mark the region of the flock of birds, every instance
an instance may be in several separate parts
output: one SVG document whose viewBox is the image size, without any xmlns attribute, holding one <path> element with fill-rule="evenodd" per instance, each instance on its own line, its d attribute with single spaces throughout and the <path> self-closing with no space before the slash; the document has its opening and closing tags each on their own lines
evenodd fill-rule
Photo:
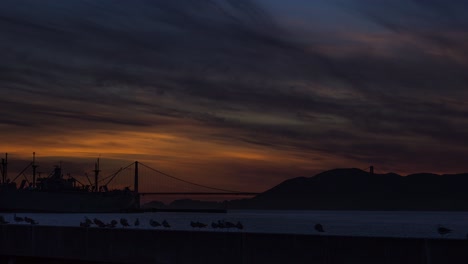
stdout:
<svg viewBox="0 0 468 264">
<path fill-rule="evenodd" d="M 80 222 L 79 227 L 90 227 L 94 225 L 101 228 L 116 228 L 119 222 L 116 220 L 111 220 L 108 224 L 99 219 L 95 218 L 91 220 L 86 216 L 84 222 Z M 223 220 L 219 220 L 216 222 L 212 222 L 210 226 L 214 229 L 225 229 L 236 228 L 240 230 L 244 229 L 243 224 L 239 221 L 235 223 Z M 14 214 L 13 220 L 16 224 L 25 223 L 33 225 L 37 225 L 39 223 L 33 219 L 26 216 L 25 217 L 21 217 Z M 150 219 L 148 224 L 152 227 L 156 228 L 161 226 L 165 228 L 170 228 L 171 226 L 167 220 L 163 220 L 160 224 L 157 220 Z M 443 226 L 438 224 L 437 228 L 437 232 L 442 236 L 452 233 L 452 229 Z M 200 222 L 195 222 L 191 221 L 189 225 L 193 228 L 206 228 L 209 226 L 207 224 Z M 126 227 L 130 227 L 131 225 L 126 218 L 120 218 L 120 225 L 125 228 Z M 318 223 L 313 228 L 319 233 L 324 233 L 325 230 L 322 224 Z M 0 225 L 9 224 L 10 222 L 5 220 L 4 216 L 0 214 Z M 140 222 L 137 217 L 133 224 L 134 228 L 140 226 Z M 468 240 L 468 233 L 467 238 Z"/>
<path fill-rule="evenodd" d="M 113 228 L 117 227 L 118 223 L 120 222 L 121 227 L 123 228 L 132 226 L 126 218 L 120 218 L 120 221 L 112 220 L 108 223 L 106 223 L 96 217 L 92 220 L 85 216 L 85 220 L 78 225 L 81 227 L 86 227 L 86 228 L 94 226 L 102 228 Z M 220 228 L 218 229 L 229 228 L 236 228 L 241 230 L 245 227 L 243 225 L 239 220 L 236 224 L 228 221 L 223 220 L 219 220 L 216 222 L 212 222 L 211 227 L 215 229 Z M 161 223 L 153 219 L 149 219 L 149 225 L 155 228 L 159 227 L 170 228 L 171 226 L 168 221 L 164 219 Z M 204 228 L 208 227 L 208 225 L 199 221 L 195 222 L 191 221 L 189 225 L 193 228 Z M 138 217 L 134 222 L 133 226 L 136 227 L 140 226 L 140 221 Z"/>
<path fill-rule="evenodd" d="M 80 222 L 80 227 L 90 227 L 94 225 L 101 228 L 113 228 L 117 227 L 117 226 L 120 221 L 120 225 L 125 228 L 126 227 L 130 227 L 131 225 L 126 218 L 121 218 L 119 222 L 116 220 L 112 220 L 108 223 L 106 223 L 101 220 L 97 218 L 92 219 L 91 221 L 88 217 L 85 217 L 85 221 L 84 222 Z M 152 219 L 150 219 L 149 224 L 153 227 L 155 227 L 162 226 L 166 228 L 170 228 L 171 227 L 169 223 L 165 220 L 161 223 L 157 222 Z M 138 218 L 135 221 L 133 226 L 137 227 L 141 224 Z"/>
<path fill-rule="evenodd" d="M 35 220 L 26 216 L 24 217 L 20 217 L 15 214 L 13 219 L 15 223 L 23 223 L 23 222 L 28 224 L 35 225 L 40 224 Z M 5 220 L 5 219 L 3 215 L 0 215 L 0 224 L 9 224 L 10 222 Z"/>
<path fill-rule="evenodd" d="M 239 221 L 235 223 L 223 220 L 219 220 L 216 222 L 212 222 L 210 226 L 214 229 L 235 228 L 242 230 L 244 228 L 243 224 Z M 85 222 L 80 222 L 80 227 L 90 227 L 94 223 L 98 227 L 109 227 L 113 228 L 117 226 L 117 221 L 113 220 L 107 224 L 96 218 L 92 221 L 85 216 Z M 170 224 L 165 220 L 161 223 L 152 219 L 149 220 L 149 225 L 153 227 L 158 227 L 162 226 L 166 228 L 171 228 Z M 452 229 L 445 227 L 441 225 L 437 225 L 437 231 L 442 237 L 452 232 Z M 189 225 L 193 228 L 205 228 L 209 226 L 205 223 L 199 222 L 195 222 L 191 221 Z M 314 229 L 319 233 L 324 233 L 325 230 L 322 224 L 318 223 L 314 225 Z M 123 227 L 127 227 L 131 226 L 126 218 L 121 218 L 120 223 Z M 141 224 L 138 218 L 137 218 L 134 223 L 135 228 Z M 468 240 L 468 233 L 467 238 Z M 0 221 L 1 224 L 1 218 Z"/>
</svg>

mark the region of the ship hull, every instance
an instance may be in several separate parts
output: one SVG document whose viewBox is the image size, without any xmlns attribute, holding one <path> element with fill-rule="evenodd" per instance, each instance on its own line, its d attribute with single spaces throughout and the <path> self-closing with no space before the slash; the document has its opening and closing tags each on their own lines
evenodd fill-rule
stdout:
<svg viewBox="0 0 468 264">
<path fill-rule="evenodd" d="M 85 192 L 51 192 L 24 190 L 17 190 L 15 191 L 0 191 L 0 211 L 27 212 L 80 213 L 85 212 L 89 213 L 106 212 L 123 212 L 138 209 L 139 205 L 139 199 L 135 194 L 128 192 L 101 192 L 97 193 Z"/>
</svg>

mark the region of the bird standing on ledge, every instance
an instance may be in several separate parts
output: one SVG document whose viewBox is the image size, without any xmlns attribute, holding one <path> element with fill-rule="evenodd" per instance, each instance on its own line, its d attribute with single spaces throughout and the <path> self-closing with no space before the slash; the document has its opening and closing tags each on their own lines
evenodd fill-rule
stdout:
<svg viewBox="0 0 468 264">
<path fill-rule="evenodd" d="M 4 216 L 2 215 L 0 215 L 0 224 L 8 224 L 9 222 L 5 220 Z"/>
<path fill-rule="evenodd" d="M 162 225 L 158 222 L 152 219 L 150 219 L 149 224 L 153 227 L 157 227 Z"/>
<path fill-rule="evenodd" d="M 438 226 L 437 230 L 440 235 L 443 236 L 452 232 L 452 230 L 441 225 L 438 225 Z"/>
<path fill-rule="evenodd" d="M 123 218 L 122 219 L 121 217 L 120 222 L 123 227 L 127 227 L 131 225 L 129 224 L 127 219 Z"/>
<path fill-rule="evenodd" d="M 16 212 L 14 215 L 14 221 L 18 223 L 19 223 L 24 221 L 25 220 L 21 217 L 16 216 Z"/>
<path fill-rule="evenodd" d="M 162 223 L 162 225 L 166 228 L 170 228 L 170 225 L 165 219 Z"/>
<path fill-rule="evenodd" d="M 314 226 L 314 227 L 317 232 L 321 232 L 321 233 L 326 231 L 324 230 L 323 226 L 319 223 Z"/>
</svg>

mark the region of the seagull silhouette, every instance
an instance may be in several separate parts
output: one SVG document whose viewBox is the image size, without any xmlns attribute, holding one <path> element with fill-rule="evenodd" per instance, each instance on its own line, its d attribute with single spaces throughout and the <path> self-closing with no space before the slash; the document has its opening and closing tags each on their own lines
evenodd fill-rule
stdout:
<svg viewBox="0 0 468 264">
<path fill-rule="evenodd" d="M 130 226 L 127 219 L 123 218 L 121 218 L 120 221 L 121 225 L 125 227 L 126 227 Z"/>
<path fill-rule="evenodd" d="M 25 222 L 28 223 L 32 224 L 33 225 L 38 224 L 38 222 L 31 218 L 25 216 L 24 219 Z"/>
<path fill-rule="evenodd" d="M 219 220 L 218 221 L 217 225 L 219 229 L 220 228 L 225 228 L 226 226 L 224 220 L 223 221 Z"/>
<path fill-rule="evenodd" d="M 92 225 L 94 223 L 87 217 L 85 217 L 85 222 L 88 227 Z"/>
<path fill-rule="evenodd" d="M 100 220 L 96 218 L 93 219 L 94 222 L 97 226 L 102 228 L 106 226 L 105 223 Z"/>
<path fill-rule="evenodd" d="M 233 223 L 228 221 L 225 221 L 225 227 L 228 228 L 232 228 L 237 226 Z"/>
<path fill-rule="evenodd" d="M 111 220 L 110 225 L 109 223 L 108 227 L 115 228 L 118 223 L 116 220 Z"/>
<path fill-rule="evenodd" d="M 438 225 L 438 226 L 437 230 L 440 235 L 443 236 L 452 232 L 452 230 L 441 225 Z"/>
<path fill-rule="evenodd" d="M 319 223 L 314 226 L 314 227 L 317 232 L 325 232 L 324 228 L 323 227 L 320 223 Z"/>
<path fill-rule="evenodd" d="M 117 221 L 113 220 L 109 223 L 104 225 L 106 226 L 104 227 L 115 228 L 117 224 Z"/>
<path fill-rule="evenodd" d="M 161 226 L 162 225 L 158 222 L 152 219 L 151 218 L 149 222 L 150 226 L 155 227 Z"/>
<path fill-rule="evenodd" d="M 4 216 L 2 215 L 0 215 L 0 224 L 8 224 L 9 222 L 5 220 Z"/>
<path fill-rule="evenodd" d="M 165 219 L 162 223 L 162 225 L 166 228 L 170 228 L 171 227 L 167 221 Z"/>
<path fill-rule="evenodd" d="M 17 216 L 16 217 L 16 212 L 14 215 L 14 221 L 18 223 L 25 221 L 24 220 L 24 218 Z"/>
</svg>

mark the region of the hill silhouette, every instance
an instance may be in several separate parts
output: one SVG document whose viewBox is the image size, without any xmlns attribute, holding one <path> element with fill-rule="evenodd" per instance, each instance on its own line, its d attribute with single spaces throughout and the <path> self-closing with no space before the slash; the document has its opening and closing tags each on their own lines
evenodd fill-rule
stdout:
<svg viewBox="0 0 468 264">
<path fill-rule="evenodd" d="M 440 175 L 429 173 L 421 173 L 402 176 L 394 173 L 380 174 L 374 174 L 355 168 L 348 169 L 336 169 L 323 172 L 311 178 L 301 177 L 287 180 L 280 184 L 251 199 L 237 200 L 229 202 L 228 207 L 232 209 L 288 209 L 299 210 L 303 209 L 316 210 L 468 210 L 468 173 L 460 174 L 448 174 Z"/>
</svg>

